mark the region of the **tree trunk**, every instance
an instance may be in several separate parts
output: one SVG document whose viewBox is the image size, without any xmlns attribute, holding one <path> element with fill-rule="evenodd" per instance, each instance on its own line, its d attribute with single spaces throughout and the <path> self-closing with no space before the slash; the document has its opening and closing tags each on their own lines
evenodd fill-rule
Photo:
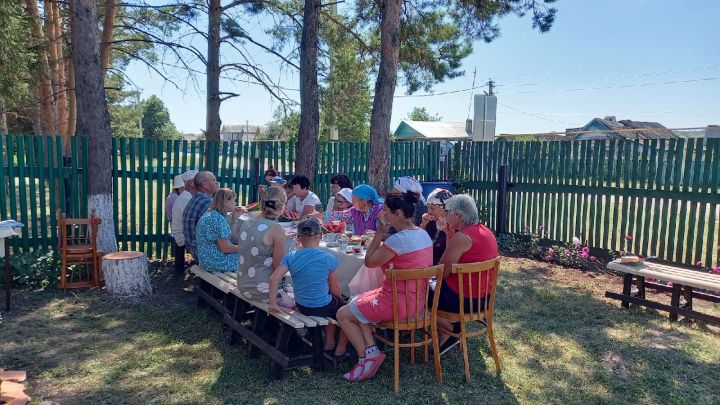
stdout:
<svg viewBox="0 0 720 405">
<path fill-rule="evenodd" d="M 306 175 L 312 182 L 315 176 L 316 168 L 317 145 L 319 132 L 319 104 L 317 70 L 317 62 L 319 41 L 318 37 L 319 25 L 319 12 L 320 2 L 316 0 L 305 0 L 302 32 L 300 48 L 300 103 L 301 113 L 298 138 L 298 150 L 295 170 L 297 175 Z"/>
<path fill-rule="evenodd" d="M 56 73 L 59 91 L 57 95 L 58 128 L 63 140 L 63 149 L 66 154 L 69 153 L 70 145 L 69 118 L 68 99 L 67 95 L 68 87 L 65 69 L 65 57 L 63 49 L 62 32 L 63 27 L 59 1 L 54 1 L 53 14 L 55 25 L 56 40 L 55 43 L 57 59 Z"/>
<path fill-rule="evenodd" d="M 370 132 L 371 141 L 370 146 L 369 181 L 379 192 L 384 193 L 388 190 L 390 167 L 390 125 L 394 94 L 397 78 L 400 48 L 400 12 L 402 0 L 382 0 L 381 19 L 381 57 L 379 70 L 375 86 L 375 93 L 371 115 Z"/>
<path fill-rule="evenodd" d="M 216 141 L 220 140 L 220 129 L 221 125 L 220 112 L 221 101 L 219 88 L 220 74 L 220 63 L 219 59 L 220 47 L 220 31 L 221 17 L 223 11 L 220 0 L 209 0 L 208 23 L 208 36 L 207 71 L 206 128 L 205 138 L 209 141 Z"/>
<path fill-rule="evenodd" d="M 8 135 L 7 116 L 5 109 L 5 104 L 4 100 L 0 95 L 0 135 Z"/>
<path fill-rule="evenodd" d="M 111 54 L 111 45 L 113 38 L 114 21 L 117 10 L 116 4 L 116 0 L 105 0 L 103 26 L 101 49 L 101 54 L 103 77 L 104 79 L 107 75 L 107 71 L 110 64 Z"/>
<path fill-rule="evenodd" d="M 35 92 L 36 100 L 41 106 L 42 114 L 42 127 L 41 134 L 52 135 L 56 133 L 53 123 L 53 113 L 52 98 L 53 100 L 52 86 L 49 77 L 49 67 L 46 49 L 42 46 L 44 38 L 38 10 L 36 0 L 26 0 L 25 2 L 31 25 L 33 34 L 33 43 L 37 46 L 39 66 L 37 73 L 38 81 L 35 85 L 39 88 L 39 91 Z"/>
<path fill-rule="evenodd" d="M 67 85 L 68 97 L 68 132 L 69 136 L 74 136 L 76 133 L 77 109 L 77 105 L 75 87 L 75 73 L 73 59 L 69 59 L 67 65 L 67 75 L 68 81 Z"/>
<path fill-rule="evenodd" d="M 72 56 L 75 68 L 75 75 L 77 102 L 82 135 L 88 137 L 89 166 L 89 185 L 88 210 L 95 209 L 96 215 L 102 220 L 98 237 L 98 248 L 106 253 L 117 251 L 115 235 L 112 204 L 112 136 L 103 80 L 99 49 L 96 4 L 94 0 L 73 0 L 72 5 L 72 39 L 73 49 Z"/>
<path fill-rule="evenodd" d="M 51 105 L 52 111 L 52 135 L 59 135 L 59 129 L 57 103 L 57 98 L 60 91 L 57 69 L 58 67 L 58 59 L 56 43 L 58 39 L 58 35 L 55 31 L 54 3 L 50 0 L 44 0 L 44 12 L 45 16 L 44 25 L 49 68 L 48 73 L 50 80 L 52 91 Z"/>
<path fill-rule="evenodd" d="M 148 258 L 141 252 L 116 252 L 104 256 L 102 259 L 102 271 L 108 293 L 119 298 L 139 298 L 151 294 L 152 290 L 148 273 Z"/>
</svg>

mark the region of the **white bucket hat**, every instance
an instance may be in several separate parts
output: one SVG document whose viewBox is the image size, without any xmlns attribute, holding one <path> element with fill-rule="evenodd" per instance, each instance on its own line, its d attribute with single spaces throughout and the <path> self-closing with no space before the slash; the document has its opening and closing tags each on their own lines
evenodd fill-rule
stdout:
<svg viewBox="0 0 720 405">
<path fill-rule="evenodd" d="M 348 188 L 344 188 L 340 190 L 335 195 L 340 194 L 347 202 L 352 203 L 352 189 Z"/>
<path fill-rule="evenodd" d="M 185 185 L 184 180 L 182 175 L 178 175 L 174 177 L 173 186 L 174 189 L 177 189 L 185 187 Z"/>
<path fill-rule="evenodd" d="M 185 182 L 194 180 L 194 178 L 198 172 L 199 171 L 192 169 L 194 170 L 189 170 L 182 174 L 182 178 Z"/>
</svg>

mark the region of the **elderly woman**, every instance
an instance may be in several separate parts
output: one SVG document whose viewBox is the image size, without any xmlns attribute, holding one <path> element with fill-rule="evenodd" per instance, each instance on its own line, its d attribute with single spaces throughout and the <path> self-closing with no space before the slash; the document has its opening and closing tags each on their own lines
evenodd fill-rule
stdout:
<svg viewBox="0 0 720 405">
<path fill-rule="evenodd" d="M 333 198 L 334 202 L 333 207 L 335 209 L 326 211 L 323 218 L 326 222 L 329 221 L 342 221 L 349 212 L 348 210 L 352 207 L 352 194 L 353 190 L 350 188 L 343 188 L 336 192 Z"/>
<path fill-rule="evenodd" d="M 433 242 L 433 265 L 438 264 L 446 248 L 446 242 L 454 231 L 448 230 L 447 226 L 446 209 L 446 202 L 452 197 L 452 193 L 447 190 L 441 188 L 437 188 L 428 195 L 427 202 L 428 213 L 423 215 L 420 227 L 426 230 Z"/>
<path fill-rule="evenodd" d="M 215 194 L 207 212 L 199 218 L 196 228 L 196 249 L 199 263 L 206 271 L 229 272 L 237 270 L 239 246 L 230 242 L 231 230 L 225 214 L 232 211 L 234 220 L 243 212 L 241 208 L 236 206 L 236 193 L 229 188 L 220 188 Z"/>
<path fill-rule="evenodd" d="M 385 201 L 383 214 L 385 221 L 381 221 L 378 231 L 383 236 L 374 238 L 368 249 L 365 259 L 365 266 L 400 269 L 412 269 L 432 266 L 432 242 L 427 233 L 412 223 L 414 208 L 417 198 L 414 193 L 406 193 L 402 195 L 389 195 Z M 375 346 L 371 324 L 393 319 L 393 293 L 391 280 L 384 279 L 381 287 L 356 296 L 338 311 L 337 318 L 343 331 L 358 353 L 359 361 L 343 378 L 349 381 L 362 381 L 374 376 L 386 356 Z M 416 306 L 424 303 L 424 294 L 419 295 L 421 300 L 416 302 L 416 287 L 424 291 L 425 286 L 411 284 L 404 288 L 397 288 L 398 315 L 403 318 L 408 314 L 416 314 Z M 381 242 L 386 235 L 387 225 L 393 225 L 397 232 Z"/>
<path fill-rule="evenodd" d="M 380 214 L 383 210 L 382 200 L 375 189 L 371 186 L 366 184 L 361 184 L 352 190 L 352 198 L 351 196 L 352 207 L 344 212 L 343 220 L 352 226 L 354 235 L 363 235 L 367 230 L 376 231 L 378 228 Z"/>
<path fill-rule="evenodd" d="M 344 208 L 335 207 L 335 202 L 337 201 L 335 197 L 338 192 L 342 189 L 348 189 L 352 190 L 353 186 L 352 181 L 346 175 L 342 174 L 336 174 L 331 177 L 330 181 L 331 185 L 331 196 L 328 201 L 326 212 L 341 211 L 350 207 L 348 206 Z M 348 198 L 348 202 L 350 201 Z"/>
<path fill-rule="evenodd" d="M 246 298 L 266 298 L 269 290 L 269 280 L 274 270 L 279 264 L 286 252 L 286 237 L 284 228 L 276 220 L 282 213 L 286 200 L 286 196 L 282 188 L 270 187 L 266 191 L 266 195 L 260 215 L 246 221 L 240 226 L 238 238 L 240 247 L 239 256 L 239 267 L 237 277 L 237 287 Z"/>
<path fill-rule="evenodd" d="M 427 208 L 424 203 L 424 198 L 422 194 L 422 187 L 418 180 L 410 176 L 404 176 L 398 178 L 395 182 L 393 187 L 390 191 L 390 193 L 401 193 L 412 192 L 417 196 L 418 200 L 417 204 L 415 206 L 415 212 L 413 221 L 416 225 L 420 225 L 422 221 L 422 216 L 427 212 Z"/>
<path fill-rule="evenodd" d="M 440 295 L 438 310 L 456 313 L 460 313 L 458 291 L 460 281 L 456 275 L 450 273 L 453 263 L 469 263 L 480 262 L 492 259 L 498 256 L 498 248 L 496 239 L 492 231 L 480 222 L 476 203 L 473 198 L 468 195 L 459 194 L 452 197 L 445 203 L 448 227 L 457 231 L 449 240 L 444 254 L 440 260 L 440 264 L 444 265 L 443 282 L 439 291 L 435 291 L 435 285 L 431 283 L 429 301 L 436 294 Z M 480 296 L 476 296 L 477 292 L 470 290 L 470 279 L 466 277 L 463 281 L 463 289 L 466 293 L 466 298 L 464 303 L 465 311 L 470 311 L 471 302 L 477 308 L 484 308 L 485 299 L 491 288 L 491 285 L 481 285 Z M 438 326 L 440 333 L 440 349 L 441 355 L 458 343 L 456 338 L 449 338 L 447 332 L 453 330 L 454 326 L 447 320 L 438 318 Z M 472 277 L 472 286 L 480 285 L 479 275 L 475 273 Z"/>
</svg>

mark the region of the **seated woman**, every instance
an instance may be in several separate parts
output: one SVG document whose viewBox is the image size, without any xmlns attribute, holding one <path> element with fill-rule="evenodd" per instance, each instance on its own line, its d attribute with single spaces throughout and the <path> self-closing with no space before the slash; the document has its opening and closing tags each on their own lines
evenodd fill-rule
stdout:
<svg viewBox="0 0 720 405">
<path fill-rule="evenodd" d="M 348 188 L 343 188 L 337 192 L 333 198 L 334 202 L 333 206 L 333 210 L 329 210 L 325 212 L 323 219 L 327 222 L 328 221 L 336 221 L 334 220 L 342 221 L 344 218 L 348 209 L 352 208 L 352 189 Z"/>
<path fill-rule="evenodd" d="M 274 270 L 280 263 L 286 252 L 286 237 L 284 228 L 276 220 L 282 213 L 286 199 L 283 189 L 276 187 L 271 187 L 266 190 L 266 194 L 261 214 L 244 222 L 240 228 L 238 237 L 240 246 L 239 257 L 239 267 L 237 275 L 237 287 L 244 296 L 251 299 L 256 298 L 266 298 L 269 290 L 269 280 Z"/>
<path fill-rule="evenodd" d="M 294 212 L 299 215 L 300 218 L 316 215 L 318 210 L 315 208 L 321 205 L 320 199 L 316 194 L 309 190 L 310 184 L 310 180 L 305 176 L 300 175 L 293 178 L 289 184 L 293 189 L 293 197 L 287 201 L 287 209 Z"/>
<path fill-rule="evenodd" d="M 344 208 L 335 207 L 334 205 L 336 200 L 335 197 L 338 192 L 342 189 L 348 188 L 352 190 L 353 186 L 352 181 L 346 175 L 342 174 L 337 174 L 332 176 L 330 180 L 331 184 L 331 196 L 328 201 L 326 212 L 339 211 L 349 208 L 349 206 Z M 351 200 L 347 199 L 348 203 Z"/>
<path fill-rule="evenodd" d="M 413 192 L 418 198 L 418 202 L 415 207 L 415 215 L 413 220 L 416 225 L 420 225 L 422 221 L 422 216 L 427 212 L 427 208 L 424 202 L 423 192 L 422 187 L 418 180 L 410 176 L 404 176 L 398 178 L 395 182 L 393 187 L 389 193 L 400 193 Z"/>
<path fill-rule="evenodd" d="M 401 195 L 390 195 L 385 201 L 383 215 L 387 223 L 381 222 L 378 232 L 383 237 L 375 237 L 369 247 L 365 259 L 365 266 L 400 269 L 414 269 L 432 266 L 432 241 L 426 232 L 412 223 L 414 208 L 417 198 L 412 192 Z M 343 378 L 349 381 L 360 381 L 373 377 L 386 356 L 375 345 L 370 324 L 393 319 L 393 294 L 391 280 L 385 278 L 380 288 L 366 292 L 352 298 L 350 302 L 338 310 L 337 319 L 343 331 L 358 353 L 359 361 Z M 404 318 L 408 313 L 412 314 L 416 313 L 416 305 L 424 305 L 424 297 L 420 297 L 422 301 L 416 302 L 415 284 L 413 283 L 397 291 L 398 315 Z M 397 232 L 381 242 L 385 238 L 388 224 L 394 226 Z M 418 286 L 424 290 L 425 286 Z"/>
<path fill-rule="evenodd" d="M 342 220 L 349 224 L 353 227 L 353 233 L 356 235 L 362 235 L 368 230 L 374 231 L 378 230 L 379 221 L 379 217 L 383 209 L 383 201 L 372 186 L 365 184 L 361 184 L 352 190 L 352 207 L 344 212 Z"/>
<path fill-rule="evenodd" d="M 428 212 L 422 216 L 422 220 L 420 227 L 426 230 L 433 242 L 433 266 L 438 264 L 446 248 L 446 242 L 449 238 L 447 236 L 454 232 L 447 230 L 447 223 L 445 202 L 453 195 L 449 191 L 441 188 L 437 188 L 429 194 L 427 201 Z"/>
<path fill-rule="evenodd" d="M 238 258 L 239 246 L 230 242 L 231 230 L 225 215 L 229 212 L 233 212 L 233 220 L 236 220 L 243 211 L 242 208 L 236 206 L 236 193 L 229 188 L 221 188 L 215 194 L 207 212 L 199 218 L 196 228 L 196 248 L 199 265 L 208 271 L 228 272 L 236 271 Z"/>
<path fill-rule="evenodd" d="M 431 283 L 428 300 L 432 300 L 434 294 L 440 294 L 438 310 L 449 312 L 459 313 L 459 281 L 458 276 L 450 273 L 453 264 L 481 262 L 492 259 L 498 256 L 498 249 L 497 242 L 492 230 L 480 223 L 476 202 L 470 195 L 459 194 L 452 197 L 445 203 L 447 214 L 448 227 L 457 231 L 449 240 L 445 252 L 439 262 L 445 266 L 443 277 L 443 281 L 440 291 L 435 291 L 435 285 Z M 484 309 L 485 299 L 491 289 L 491 285 L 481 285 L 480 297 L 476 296 L 476 291 L 470 291 L 470 280 L 467 276 L 463 281 L 463 290 L 469 293 L 464 302 L 465 311 L 470 311 L 470 304 L 474 305 L 475 310 Z M 457 344 L 457 339 L 448 337 L 447 332 L 453 331 L 454 326 L 446 319 L 438 318 L 438 326 L 440 333 L 440 344 L 441 354 L 445 352 Z M 472 286 L 480 285 L 479 275 L 475 274 L 472 278 Z"/>
</svg>

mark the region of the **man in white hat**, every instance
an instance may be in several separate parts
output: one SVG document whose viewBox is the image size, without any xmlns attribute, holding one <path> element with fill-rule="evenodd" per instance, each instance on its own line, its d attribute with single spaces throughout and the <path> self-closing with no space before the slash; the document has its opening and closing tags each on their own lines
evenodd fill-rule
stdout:
<svg viewBox="0 0 720 405">
<path fill-rule="evenodd" d="M 175 202 L 178 197 L 185 189 L 185 185 L 181 175 L 174 176 L 173 184 L 173 188 L 169 195 L 167 196 L 165 206 L 166 211 L 166 215 L 168 222 L 172 222 L 172 209 Z"/>
<path fill-rule="evenodd" d="M 183 215 L 188 203 L 195 193 L 194 178 L 198 171 L 196 170 L 189 170 L 181 175 L 184 185 L 184 190 L 176 199 L 172 209 L 171 229 L 176 246 L 175 251 L 175 269 L 178 274 L 184 273 L 185 267 L 185 240 L 183 230 Z"/>
</svg>

